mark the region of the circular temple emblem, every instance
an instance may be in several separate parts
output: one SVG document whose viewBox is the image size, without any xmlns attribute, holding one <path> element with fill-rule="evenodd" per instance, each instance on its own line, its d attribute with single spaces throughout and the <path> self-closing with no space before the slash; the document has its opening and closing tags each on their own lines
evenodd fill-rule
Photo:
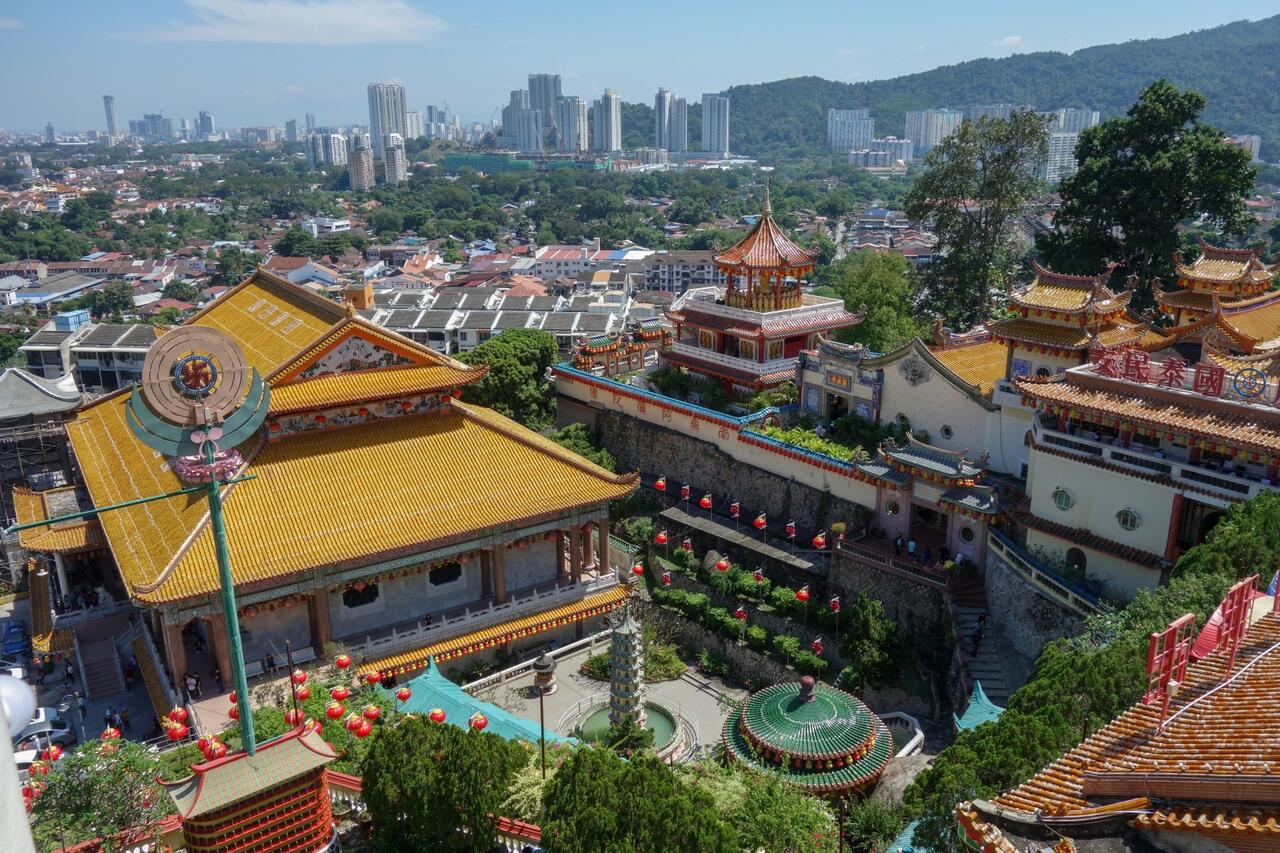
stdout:
<svg viewBox="0 0 1280 853">
<path fill-rule="evenodd" d="M 221 373 L 212 358 L 204 354 L 193 353 L 182 358 L 174 365 L 173 374 L 174 382 L 178 392 L 189 398 L 202 398 L 213 392 Z"/>
<path fill-rule="evenodd" d="M 1244 398 L 1257 398 L 1265 392 L 1267 384 L 1266 374 L 1255 368 L 1243 368 L 1235 373 L 1233 379 L 1233 387 L 1237 394 Z"/>
</svg>

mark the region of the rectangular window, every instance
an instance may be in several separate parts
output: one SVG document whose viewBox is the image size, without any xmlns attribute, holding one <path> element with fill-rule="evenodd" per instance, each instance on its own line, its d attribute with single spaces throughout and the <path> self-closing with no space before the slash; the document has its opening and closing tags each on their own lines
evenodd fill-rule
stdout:
<svg viewBox="0 0 1280 853">
<path fill-rule="evenodd" d="M 455 561 L 439 566 L 435 567 L 428 572 L 428 578 L 431 585 L 439 586 L 456 582 L 461 579 L 462 567 L 459 562 Z"/>
<path fill-rule="evenodd" d="M 343 605 L 348 608 L 356 608 L 370 604 L 377 600 L 379 593 L 379 584 L 368 584 L 362 589 L 357 590 L 354 586 L 342 592 Z"/>
</svg>

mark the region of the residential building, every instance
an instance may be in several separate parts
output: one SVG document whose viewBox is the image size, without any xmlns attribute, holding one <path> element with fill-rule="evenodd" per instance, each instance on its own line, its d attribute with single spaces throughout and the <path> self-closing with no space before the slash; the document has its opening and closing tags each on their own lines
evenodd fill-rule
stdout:
<svg viewBox="0 0 1280 853">
<path fill-rule="evenodd" d="M 1075 132 L 1053 132 L 1048 135 L 1048 146 L 1046 158 L 1041 171 L 1042 177 L 1050 183 L 1054 183 L 1075 173 L 1077 166 L 1075 151 L 1079 138 L 1079 134 Z"/>
<path fill-rule="evenodd" d="M 1228 137 L 1223 141 L 1228 145 L 1241 148 L 1249 153 L 1252 161 L 1256 163 L 1261 161 L 1260 155 L 1261 137 L 1255 134 L 1247 134 Z"/>
<path fill-rule="evenodd" d="M 54 271 L 54 266 L 50 264 L 50 274 L 40 280 L 32 286 L 14 292 L 17 304 L 27 304 L 39 308 L 53 305 L 74 298 L 103 283 L 106 279 L 100 276 L 87 275 L 72 271 Z"/>
<path fill-rule="evenodd" d="M 729 151 L 729 118 L 730 108 L 728 96 L 722 92 L 702 95 L 702 140 L 701 151 L 726 155 Z"/>
<path fill-rule="evenodd" d="M 856 166 L 862 168 L 885 167 L 892 165 L 895 161 L 887 151 L 866 149 L 853 150 L 847 155 L 849 165 Z"/>
<path fill-rule="evenodd" d="M 964 110 L 964 120 L 971 121 L 977 121 L 983 118 L 1005 120 L 1010 119 L 1015 111 L 1032 110 L 1032 106 L 1003 103 L 983 105 L 971 105 Z"/>
<path fill-rule="evenodd" d="M 349 162 L 349 176 L 352 189 L 358 191 L 366 191 L 372 188 L 376 183 L 376 176 L 372 150 L 366 146 L 354 150 L 351 154 Z"/>
<path fill-rule="evenodd" d="M 671 102 L 669 123 L 670 129 L 669 144 L 667 150 L 671 152 L 683 152 L 688 150 L 687 113 L 687 101 L 683 97 L 673 96 Z"/>
<path fill-rule="evenodd" d="M 561 78 L 560 74 L 537 73 L 528 75 L 529 108 L 538 112 L 542 128 L 554 127 L 556 122 L 555 105 L 562 95 L 561 88 Z"/>
<path fill-rule="evenodd" d="M 385 140 L 389 134 L 399 134 L 402 139 L 406 131 L 405 89 L 402 85 L 391 83 L 374 83 L 367 86 L 370 122 L 369 127 L 375 159 L 385 159 Z"/>
<path fill-rule="evenodd" d="M 726 275 L 714 263 L 714 253 L 710 250 L 688 250 L 680 251 L 658 250 L 644 259 L 644 280 L 646 289 L 666 292 L 683 293 L 690 288 L 708 286 L 723 287 L 726 283 Z"/>
<path fill-rule="evenodd" d="M 509 94 L 509 102 L 502 110 L 502 135 L 513 140 L 517 137 L 520 124 L 520 112 L 530 109 L 530 99 L 528 90 L 511 90 Z"/>
<path fill-rule="evenodd" d="M 351 230 L 351 220 L 344 217 L 329 217 L 317 216 L 305 219 L 301 227 L 315 237 L 319 237 Z"/>
<path fill-rule="evenodd" d="M 406 139 L 417 139 L 426 135 L 423 112 L 419 111 L 408 111 L 406 114 L 406 126 L 404 135 Z"/>
<path fill-rule="evenodd" d="M 296 119 L 290 119 L 286 121 L 285 137 L 287 142 L 299 142 L 298 123 Z"/>
<path fill-rule="evenodd" d="M 514 112 L 515 130 L 513 135 L 516 148 L 521 152 L 536 153 L 543 151 L 543 134 L 544 128 L 539 111 L 534 109 L 523 109 Z"/>
<path fill-rule="evenodd" d="M 309 163 L 314 168 L 321 168 L 325 166 L 338 166 L 345 165 L 348 160 L 347 140 L 342 134 L 330 132 L 321 132 L 313 135 L 308 141 L 307 146 Z"/>
<path fill-rule="evenodd" d="M 852 151 L 869 149 L 874 135 L 874 122 L 868 109 L 841 110 L 830 108 L 827 115 L 827 133 L 830 150 L 834 153 L 847 153 Z"/>
<path fill-rule="evenodd" d="M 18 349 L 26 361 L 25 368 L 33 375 L 52 381 L 73 373 L 77 387 L 96 393 L 113 391 L 140 380 L 142 364 L 147 351 L 158 335 L 156 327 L 146 324 L 90 323 L 87 311 L 78 310 L 59 313 Z"/>
<path fill-rule="evenodd" d="M 905 115 L 905 137 L 912 140 L 915 157 L 922 157 L 958 129 L 964 119 L 964 112 L 951 109 L 930 109 L 919 111 L 908 111 Z"/>
<path fill-rule="evenodd" d="M 593 102 L 592 112 L 593 124 L 592 150 L 607 152 L 622 150 L 621 99 L 614 90 L 606 90 L 600 98 Z"/>
<path fill-rule="evenodd" d="M 308 136 L 312 135 L 316 129 L 316 117 L 314 113 L 309 112 L 305 114 L 305 124 L 306 132 Z"/>
<path fill-rule="evenodd" d="M 384 161 L 386 182 L 391 185 L 403 183 L 408 180 L 408 160 L 405 150 L 403 137 L 396 133 L 390 133 L 385 136 L 383 143 Z"/>
<path fill-rule="evenodd" d="M 565 152 L 584 152 L 589 148 L 587 104 L 578 96 L 563 96 L 555 102 L 558 150 Z"/>
<path fill-rule="evenodd" d="M 880 138 L 872 139 L 869 148 L 873 151 L 882 151 L 888 154 L 890 163 L 901 161 L 908 164 L 914 159 L 914 145 L 912 139 L 899 139 L 893 136 Z"/>
<path fill-rule="evenodd" d="M 664 88 L 660 88 L 655 96 L 654 107 L 655 124 L 654 147 L 665 151 L 670 150 L 671 130 L 670 124 L 671 120 L 671 106 L 674 95 Z"/>
<path fill-rule="evenodd" d="M 45 132 L 45 142 L 48 144 L 54 144 L 56 141 L 56 136 L 53 124 L 51 122 L 46 125 Z"/>
<path fill-rule="evenodd" d="M 114 144 L 119 138 L 114 100 L 114 96 L 110 95 L 103 95 L 104 108 L 106 120 L 107 130 L 108 144 Z"/>
<path fill-rule="evenodd" d="M 199 111 L 197 119 L 197 132 L 202 138 L 208 135 L 216 133 L 216 126 L 214 117 L 210 112 L 204 111 Z"/>
<path fill-rule="evenodd" d="M 1051 113 L 1051 121 L 1049 130 L 1053 132 L 1078 133 L 1100 123 L 1100 112 L 1096 110 L 1072 108 L 1064 108 Z"/>
<path fill-rule="evenodd" d="M 196 138 L 196 124 L 194 120 L 189 118 L 184 118 L 180 120 L 180 135 L 183 141 L 194 141 Z"/>
</svg>

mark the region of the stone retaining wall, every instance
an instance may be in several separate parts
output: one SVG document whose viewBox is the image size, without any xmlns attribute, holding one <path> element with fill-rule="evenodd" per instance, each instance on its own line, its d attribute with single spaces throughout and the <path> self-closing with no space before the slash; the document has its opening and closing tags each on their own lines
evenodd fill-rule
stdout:
<svg viewBox="0 0 1280 853">
<path fill-rule="evenodd" d="M 1048 642 L 1058 638 L 1073 636 L 1083 632 L 1084 622 L 1077 614 L 1060 606 L 1036 591 L 1034 587 L 1008 567 L 997 556 L 991 555 L 985 573 L 985 585 L 990 618 L 1018 655 L 1026 660 L 1021 662 L 1029 674 L 1029 662 L 1034 662 Z"/>
<path fill-rule="evenodd" d="M 944 590 L 932 588 L 892 574 L 869 567 L 850 556 L 837 552 L 832 556 L 832 569 L 827 581 L 833 592 L 840 595 L 844 603 L 853 603 L 861 592 L 882 603 L 888 616 L 894 620 L 903 636 L 909 639 L 932 637 L 945 627 L 949 628 L 949 615 Z"/>
</svg>

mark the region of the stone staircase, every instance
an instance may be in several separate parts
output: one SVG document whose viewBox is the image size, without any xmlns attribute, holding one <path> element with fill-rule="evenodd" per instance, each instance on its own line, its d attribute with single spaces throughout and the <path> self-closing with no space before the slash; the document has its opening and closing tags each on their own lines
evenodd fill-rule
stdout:
<svg viewBox="0 0 1280 853">
<path fill-rule="evenodd" d="M 979 681 L 991 702 L 1004 707 L 1011 691 L 1008 677 L 999 652 L 1001 642 L 997 628 L 988 617 L 984 626 L 983 637 L 974 653 L 970 638 L 977 626 L 979 615 L 988 610 L 983 579 L 975 573 L 961 577 L 948 579 L 947 590 L 951 603 L 960 658 L 970 681 Z"/>
<path fill-rule="evenodd" d="M 80 647 L 81 663 L 89 699 L 99 699 L 125 692 L 114 640 L 107 637 L 84 643 Z"/>
</svg>

